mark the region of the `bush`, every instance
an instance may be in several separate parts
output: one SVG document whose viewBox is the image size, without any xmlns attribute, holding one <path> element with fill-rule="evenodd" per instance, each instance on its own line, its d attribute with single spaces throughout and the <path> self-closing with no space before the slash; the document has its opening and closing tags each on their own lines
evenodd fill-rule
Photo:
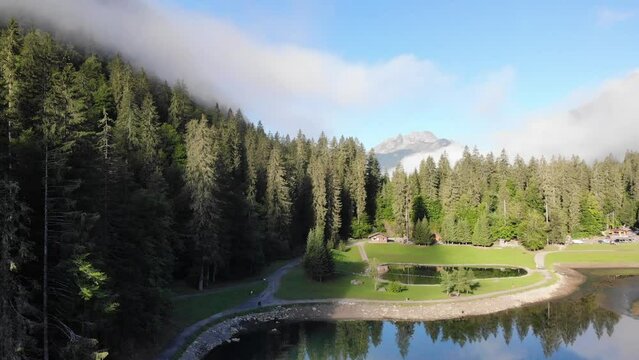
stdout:
<svg viewBox="0 0 639 360">
<path fill-rule="evenodd" d="M 393 281 L 389 283 L 387 287 L 388 291 L 394 293 L 399 293 L 404 291 L 408 288 L 402 284 L 396 281 Z"/>
</svg>

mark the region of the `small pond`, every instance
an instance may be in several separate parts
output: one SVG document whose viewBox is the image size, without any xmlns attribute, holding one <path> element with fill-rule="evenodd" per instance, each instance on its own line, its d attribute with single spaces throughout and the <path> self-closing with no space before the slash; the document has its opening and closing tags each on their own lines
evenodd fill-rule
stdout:
<svg viewBox="0 0 639 360">
<path fill-rule="evenodd" d="M 564 299 L 488 315 L 449 320 L 421 322 L 397 321 L 314 321 L 269 323 L 257 325 L 249 332 L 239 336 L 239 342 L 227 343 L 212 350 L 204 359 L 264 360 L 277 359 L 468 359 L 602 359 L 636 360 L 639 352 L 639 318 L 633 314 L 634 305 L 639 299 L 639 274 L 635 269 L 635 274 L 618 275 L 614 272 L 584 271 L 589 280 L 578 292 Z"/>
<path fill-rule="evenodd" d="M 441 280 L 441 274 L 443 270 L 452 271 L 456 267 L 429 266 L 397 264 L 388 264 L 388 271 L 380 276 L 382 280 L 397 281 L 406 284 L 415 284 L 419 285 L 434 284 L 439 284 Z M 475 278 L 479 279 L 492 278 L 515 277 L 526 275 L 527 271 L 523 268 L 511 267 L 465 267 L 472 270 Z"/>
</svg>

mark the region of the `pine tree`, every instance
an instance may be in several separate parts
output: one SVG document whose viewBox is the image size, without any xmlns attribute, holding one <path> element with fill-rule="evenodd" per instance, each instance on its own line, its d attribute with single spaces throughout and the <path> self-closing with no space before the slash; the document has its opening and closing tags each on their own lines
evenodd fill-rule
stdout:
<svg viewBox="0 0 639 360">
<path fill-rule="evenodd" d="M 334 274 L 335 270 L 335 264 L 331 253 L 324 241 L 324 234 L 322 228 L 315 227 L 308 232 L 306 251 L 304 257 L 304 267 L 307 275 L 313 279 L 321 282 Z"/>
<path fill-rule="evenodd" d="M 8 171 L 12 172 L 13 160 L 12 144 L 17 131 L 20 131 L 20 127 L 21 123 L 19 105 L 20 94 L 19 83 L 19 52 L 22 45 L 22 32 L 15 19 L 11 19 L 6 29 L 3 33 L 0 51 L 0 79 L 2 82 L 0 104 L 4 110 L 0 112 L 2 119 L 2 124 L 3 132 L 6 132 L 6 153 L 3 152 L 3 158 L 5 154 Z"/>
<path fill-rule="evenodd" d="M 10 360 L 18 360 L 30 358 L 30 350 L 33 346 L 33 340 L 28 333 L 29 325 L 24 314 L 29 307 L 27 293 L 24 286 L 24 264 L 31 259 L 31 252 L 30 243 L 25 237 L 29 220 L 27 214 L 28 208 L 18 200 L 19 187 L 15 184 L 2 179 L 0 183 L 0 211 L 3 215 L 0 221 L 0 289 L 0 323 L 4 324 L 0 328 L 0 358 Z"/>
<path fill-rule="evenodd" d="M 413 232 L 413 240 L 415 244 L 420 245 L 430 245 L 434 244 L 435 240 L 435 236 L 431 231 L 428 221 L 425 219 L 419 219 L 415 224 Z"/>
<path fill-rule="evenodd" d="M 376 208 L 377 210 L 376 202 L 380 189 L 381 191 L 382 179 L 381 170 L 377 159 L 373 151 L 371 150 L 367 157 L 366 166 L 365 182 L 366 192 L 366 212 L 371 220 L 377 219 Z"/>
<path fill-rule="evenodd" d="M 282 163 L 281 153 L 279 147 L 274 147 L 271 154 L 267 170 L 266 209 L 268 244 L 269 255 L 273 258 L 286 254 L 290 249 L 290 233 L 291 211 L 290 189 L 287 181 L 288 177 Z"/>
<path fill-rule="evenodd" d="M 56 273 L 56 269 L 63 269 L 69 266 L 68 259 L 82 250 L 75 247 L 80 238 L 90 230 L 90 222 L 87 218 L 86 229 L 76 229 L 80 214 L 76 210 L 71 194 L 79 187 L 78 180 L 69 178 L 69 160 L 77 142 L 84 133 L 80 131 L 85 120 L 86 108 L 73 85 L 73 68 L 68 64 L 64 69 L 53 74 L 51 86 L 44 103 L 44 115 L 42 127 L 44 146 L 44 185 L 43 276 L 42 286 L 43 298 L 43 356 L 46 360 L 49 356 L 49 293 L 57 294 L 58 290 L 67 279 L 56 277 L 52 279 L 55 284 L 52 290 L 49 286 L 50 272 Z M 54 254 L 59 252 L 64 255 L 58 263 L 55 258 L 49 259 L 49 250 L 55 250 Z M 55 296 L 51 299 L 54 305 L 63 302 L 61 298 Z"/>
<path fill-rule="evenodd" d="M 420 189 L 421 194 L 424 198 L 432 201 L 438 198 L 438 191 L 437 193 L 439 182 L 438 183 L 437 169 L 436 164 L 430 155 L 426 160 L 422 160 L 419 167 Z"/>
<path fill-rule="evenodd" d="M 360 152 L 356 155 L 354 167 L 353 165 L 352 191 L 354 195 L 356 211 L 356 217 L 359 221 L 366 213 L 366 165 L 367 161 L 363 152 Z"/>
<path fill-rule="evenodd" d="M 142 163 L 153 169 L 158 165 L 158 156 L 157 149 L 159 140 L 158 137 L 158 114 L 154 102 L 150 93 L 147 93 L 144 98 L 140 108 L 139 119 L 139 145 Z"/>
<path fill-rule="evenodd" d="M 490 231 L 488 222 L 488 218 L 486 210 L 482 209 L 476 222 L 473 230 L 472 239 L 472 244 L 480 246 L 490 246 L 492 243 L 492 239 L 490 235 Z"/>
<path fill-rule="evenodd" d="M 313 200 L 314 218 L 314 226 L 323 229 L 327 226 L 327 217 L 328 207 L 327 194 L 328 192 L 326 180 L 327 175 L 326 172 L 326 164 L 321 152 L 313 156 L 309 168 L 309 174 L 311 179 Z"/>
<path fill-rule="evenodd" d="M 395 221 L 400 231 L 400 233 L 407 237 L 410 235 L 410 221 L 411 195 L 410 193 L 408 179 L 403 169 L 400 164 L 395 170 L 392 177 L 394 191 L 393 198 L 393 208 Z"/>
<path fill-rule="evenodd" d="M 170 105 L 168 110 L 171 123 L 177 130 L 182 130 L 186 123 L 194 114 L 193 103 L 192 105 L 186 85 L 181 80 L 176 85 L 172 90 Z"/>
<path fill-rule="evenodd" d="M 204 117 L 200 120 L 193 120 L 188 123 L 186 141 L 187 150 L 186 181 L 191 195 L 191 208 L 193 212 L 193 218 L 191 226 L 198 258 L 199 270 L 198 290 L 202 290 L 204 286 L 205 273 L 213 262 L 217 261 L 219 249 L 219 215 L 217 201 L 218 181 L 215 166 L 218 157 L 215 147 L 212 130 Z"/>
<path fill-rule="evenodd" d="M 596 235 L 600 234 L 603 229 L 604 231 L 604 217 L 596 198 L 592 193 L 588 193 L 582 198 L 581 209 L 581 214 L 579 224 L 579 230 L 575 235 L 576 237 Z"/>
<path fill-rule="evenodd" d="M 523 245 L 530 250 L 538 250 L 543 248 L 546 244 L 547 236 L 543 216 L 538 213 L 533 211 L 529 211 L 527 219 L 523 224 L 523 228 L 521 240 Z"/>
<path fill-rule="evenodd" d="M 333 173 L 333 175 L 329 176 L 329 184 L 328 188 L 329 192 L 329 198 L 328 205 L 329 209 L 327 219 L 327 227 L 329 232 L 328 237 L 332 246 L 336 246 L 340 240 L 340 233 L 342 225 L 342 187 L 337 178 L 336 180 L 336 174 Z"/>
</svg>

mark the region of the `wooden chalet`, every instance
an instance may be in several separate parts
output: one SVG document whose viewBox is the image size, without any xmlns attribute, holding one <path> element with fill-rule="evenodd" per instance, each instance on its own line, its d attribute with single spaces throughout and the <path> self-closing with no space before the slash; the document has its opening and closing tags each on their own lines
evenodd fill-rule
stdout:
<svg viewBox="0 0 639 360">
<path fill-rule="evenodd" d="M 368 236 L 369 242 L 374 243 L 388 243 L 389 239 L 389 237 L 383 233 L 379 232 L 377 232 Z"/>
</svg>

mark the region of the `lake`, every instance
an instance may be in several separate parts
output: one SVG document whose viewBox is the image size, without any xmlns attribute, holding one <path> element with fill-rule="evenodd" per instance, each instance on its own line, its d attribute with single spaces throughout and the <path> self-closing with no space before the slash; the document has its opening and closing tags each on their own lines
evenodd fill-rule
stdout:
<svg viewBox="0 0 639 360">
<path fill-rule="evenodd" d="M 564 299 L 511 310 L 496 314 L 451 320 L 424 322 L 390 321 L 316 321 L 288 323 L 272 323 L 256 325 L 253 331 L 239 335 L 239 341 L 225 344 L 213 349 L 205 359 L 426 359 L 639 359 L 639 315 L 634 312 L 639 297 L 639 271 L 626 269 L 582 270 L 588 279 L 578 292 Z"/>
</svg>

